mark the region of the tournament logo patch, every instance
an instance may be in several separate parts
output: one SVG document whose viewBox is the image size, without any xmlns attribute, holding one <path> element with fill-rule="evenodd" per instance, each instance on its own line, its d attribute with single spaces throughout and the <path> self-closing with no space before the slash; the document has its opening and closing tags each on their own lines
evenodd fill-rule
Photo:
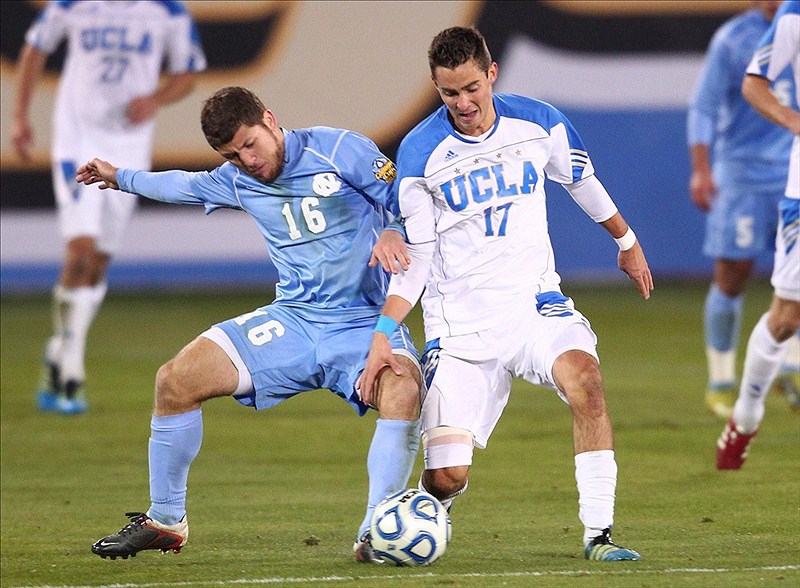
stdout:
<svg viewBox="0 0 800 588">
<path fill-rule="evenodd" d="M 391 183 L 396 177 L 397 173 L 396 168 L 393 162 L 385 158 L 379 158 L 373 161 L 372 168 L 375 178 L 386 183 Z"/>
<path fill-rule="evenodd" d="M 329 196 L 339 190 L 341 186 L 341 182 L 335 174 L 329 172 L 325 173 L 316 174 L 313 179 L 312 188 L 315 194 L 325 197 Z"/>
</svg>

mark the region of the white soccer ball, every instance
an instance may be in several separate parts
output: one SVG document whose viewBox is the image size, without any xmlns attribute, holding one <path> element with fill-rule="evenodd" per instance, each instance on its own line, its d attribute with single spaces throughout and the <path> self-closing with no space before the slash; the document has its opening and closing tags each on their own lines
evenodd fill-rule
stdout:
<svg viewBox="0 0 800 588">
<path fill-rule="evenodd" d="M 372 546 L 378 556 L 398 566 L 415 566 L 431 564 L 443 555 L 450 540 L 451 527 L 448 513 L 440 502 L 432 495 L 419 489 L 410 488 L 385 498 L 376 508 L 370 528 Z"/>
</svg>

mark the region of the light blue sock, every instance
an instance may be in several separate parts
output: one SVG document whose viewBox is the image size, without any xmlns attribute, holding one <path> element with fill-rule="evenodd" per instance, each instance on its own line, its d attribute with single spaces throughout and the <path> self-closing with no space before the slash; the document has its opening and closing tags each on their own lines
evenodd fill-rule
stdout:
<svg viewBox="0 0 800 588">
<path fill-rule="evenodd" d="M 183 414 L 164 416 L 153 416 L 151 422 L 151 436 L 149 442 L 149 460 L 151 505 L 147 515 L 166 525 L 175 525 L 186 513 L 185 506 L 189 468 L 200 449 L 203 430 L 201 408 Z"/>
<path fill-rule="evenodd" d="M 367 458 L 367 467 L 369 479 L 369 487 L 368 504 L 365 517 L 359 529 L 358 537 L 360 538 L 369 526 L 376 506 L 383 498 L 406 488 L 415 462 L 419 446 L 419 420 L 412 421 L 380 419 L 376 420 L 376 427 Z"/>
<path fill-rule="evenodd" d="M 744 294 L 731 297 L 722 292 L 716 285 L 712 284 L 709 290 L 705 303 L 704 318 L 706 345 L 720 351 L 730 351 L 736 348 L 740 334 L 743 311 Z"/>
</svg>

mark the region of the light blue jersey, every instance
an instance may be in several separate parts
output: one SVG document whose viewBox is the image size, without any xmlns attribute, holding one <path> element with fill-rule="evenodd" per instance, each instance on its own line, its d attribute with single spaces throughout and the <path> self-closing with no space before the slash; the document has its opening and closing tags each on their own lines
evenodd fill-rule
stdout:
<svg viewBox="0 0 800 588">
<path fill-rule="evenodd" d="M 393 163 L 382 154 L 371 140 L 354 132 L 323 127 L 285 131 L 286 147 L 286 164 L 279 177 L 267 185 L 242 172 L 229 162 L 210 172 L 145 172 L 120 169 L 117 176 L 121 189 L 165 202 L 204 205 L 207 213 L 219 208 L 241 209 L 252 216 L 266 241 L 271 259 L 277 269 L 276 303 L 293 306 L 306 318 L 321 322 L 339 322 L 354 318 L 378 316 L 385 299 L 388 277 L 380 267 L 368 268 L 372 247 L 388 220 L 388 213 L 396 211 L 396 198 L 391 187 L 396 173 Z"/>
<path fill-rule="evenodd" d="M 706 230 L 703 253 L 714 259 L 751 259 L 772 248 L 777 224 L 777 206 L 787 181 L 787 172 L 792 135 L 789 131 L 766 120 L 756 112 L 742 96 L 741 85 L 747 67 L 760 39 L 770 26 L 761 11 L 753 9 L 731 19 L 716 32 L 710 44 L 696 90 L 690 104 L 687 125 L 688 145 L 703 144 L 710 146 L 714 180 L 718 190 L 706 220 Z M 795 85 L 789 71 L 774 80 L 772 90 L 781 102 L 796 108 Z"/>
<path fill-rule="evenodd" d="M 696 90 L 690 104 L 687 131 L 689 145 L 700 143 L 710 145 L 715 163 L 723 165 L 727 173 L 735 175 L 737 180 L 753 185 L 785 184 L 789 150 L 792 140 L 791 132 L 765 120 L 746 102 L 741 93 L 742 79 L 759 41 L 770 25 L 759 10 L 750 10 L 725 23 L 715 34 L 710 44 Z M 795 86 L 790 70 L 773 80 L 772 90 L 781 102 L 796 109 Z"/>
<path fill-rule="evenodd" d="M 254 389 L 237 401 L 264 410 L 299 393 L 325 387 L 346 400 L 360 415 L 368 411 L 355 390 L 355 382 L 363 369 L 376 321 L 385 300 L 389 277 L 380 266 L 368 267 L 372 248 L 392 213 L 398 211 L 393 185 L 396 169 L 368 138 L 350 131 L 322 127 L 285 131 L 285 167 L 275 181 L 265 184 L 244 173 L 228 162 L 210 172 L 148 172 L 120 169 L 116 176 L 121 189 L 169 203 L 204 204 L 207 213 L 225 207 L 243 210 L 252 216 L 267 242 L 268 249 L 279 276 L 275 302 L 216 325 L 226 333 L 251 375 Z M 418 355 L 404 324 L 390 338 L 393 350 L 418 362 Z"/>
</svg>

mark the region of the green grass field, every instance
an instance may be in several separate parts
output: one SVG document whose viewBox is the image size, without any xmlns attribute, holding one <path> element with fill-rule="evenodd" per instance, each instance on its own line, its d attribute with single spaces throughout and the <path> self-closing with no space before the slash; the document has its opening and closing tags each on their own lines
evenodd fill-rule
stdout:
<svg viewBox="0 0 800 588">
<path fill-rule="evenodd" d="M 476 454 L 469 491 L 456 502 L 453 513 L 453 540 L 445 556 L 429 568 L 407 569 L 356 565 L 350 550 L 366 497 L 365 459 L 375 415 L 358 418 L 343 401 L 324 391 L 313 392 L 260 414 L 225 398 L 204 405 L 204 443 L 189 478 L 190 544 L 179 556 L 145 552 L 130 560 L 102 560 L 90 552 L 90 543 L 124 525 L 124 511 L 148 508 L 147 442 L 155 371 L 188 341 L 211 324 L 262 305 L 266 297 L 251 293 L 110 295 L 89 335 L 88 362 L 90 412 L 77 418 L 38 414 L 33 397 L 42 345 L 49 332 L 49 301 L 43 297 L 2 297 L 1 314 L 2 507 L 0 584 L 5 588 L 28 586 L 116 586 L 125 588 L 270 585 L 409 586 L 800 586 L 800 416 L 789 411 L 783 397 L 770 394 L 764 425 L 741 472 L 717 472 L 714 466 L 715 441 L 724 424 L 704 410 L 705 364 L 701 323 L 706 284 L 659 284 L 650 302 L 639 300 L 631 287 L 569 287 L 564 292 L 573 296 L 596 330 L 616 439 L 619 470 L 615 538 L 642 553 L 643 561 L 614 564 L 586 561 L 582 558 L 568 408 L 552 393 L 520 381 L 487 449 Z M 770 296 L 769 285 L 760 281 L 749 290 L 742 346 Z M 419 313 L 409 322 L 420 348 L 423 342 Z M 421 456 L 411 480 L 415 483 L 421 464 Z"/>
</svg>

